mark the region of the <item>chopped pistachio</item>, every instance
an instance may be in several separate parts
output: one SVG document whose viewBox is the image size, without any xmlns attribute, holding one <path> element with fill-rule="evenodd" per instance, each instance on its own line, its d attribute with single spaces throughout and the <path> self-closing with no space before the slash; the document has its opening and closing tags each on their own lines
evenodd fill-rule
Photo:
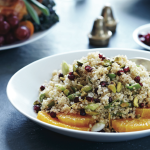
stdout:
<svg viewBox="0 0 150 150">
<path fill-rule="evenodd" d="M 55 105 L 55 104 L 54 100 L 50 101 L 50 103 L 46 106 L 51 107 Z"/>
<path fill-rule="evenodd" d="M 114 74 L 108 74 L 108 76 L 111 80 L 117 76 Z"/>
<path fill-rule="evenodd" d="M 77 72 L 73 72 L 73 73 L 75 76 L 76 77 L 80 77 L 80 76 Z"/>
<path fill-rule="evenodd" d="M 141 88 L 141 85 L 138 83 L 134 83 L 136 84 L 132 84 L 128 86 L 126 85 L 127 88 L 131 90 L 137 90 Z"/>
<path fill-rule="evenodd" d="M 73 72 L 76 72 L 78 68 L 78 66 L 77 65 L 73 65 Z"/>
<path fill-rule="evenodd" d="M 108 66 L 107 68 L 108 72 L 111 68 L 111 66 Z"/>
<path fill-rule="evenodd" d="M 71 87 L 71 89 L 74 91 L 72 92 L 76 92 L 76 88 L 75 87 Z"/>
<path fill-rule="evenodd" d="M 124 68 L 126 66 L 124 64 L 120 66 L 120 68 Z"/>
<path fill-rule="evenodd" d="M 41 94 L 39 98 L 41 103 L 45 97 L 45 93 L 44 93 L 42 94 Z"/>
<path fill-rule="evenodd" d="M 93 112 L 87 112 L 86 110 L 86 114 L 91 115 L 98 115 L 100 113 L 96 112 L 92 111 Z"/>
<path fill-rule="evenodd" d="M 33 105 L 41 105 L 41 103 L 37 100 L 36 100 Z"/>
<path fill-rule="evenodd" d="M 55 84 L 55 85 L 59 90 L 64 91 L 66 89 L 63 85 L 59 84 Z"/>
<path fill-rule="evenodd" d="M 93 111 L 99 107 L 99 105 L 94 103 L 91 103 L 84 107 L 85 109 L 89 109 Z"/>
<path fill-rule="evenodd" d="M 109 60 L 105 59 L 103 60 L 104 62 L 103 66 L 107 67 L 110 66 L 111 66 L 112 62 Z"/>
<path fill-rule="evenodd" d="M 81 62 L 77 61 L 78 66 L 82 66 L 84 64 Z"/>
<path fill-rule="evenodd" d="M 138 102 L 138 98 L 136 96 L 133 101 L 134 108 L 135 107 L 139 107 Z"/>
<path fill-rule="evenodd" d="M 66 90 L 65 88 L 64 93 L 67 97 L 68 96 L 70 92 L 67 88 Z"/>
<path fill-rule="evenodd" d="M 120 92 L 122 88 L 122 86 L 121 82 L 118 82 L 117 85 L 117 92 Z"/>
<path fill-rule="evenodd" d="M 81 97 L 83 97 L 87 96 L 87 93 L 83 91 L 81 94 Z"/>
<path fill-rule="evenodd" d="M 116 89 L 115 85 L 111 84 L 107 86 L 109 87 L 108 88 L 114 93 L 116 93 Z"/>
<path fill-rule="evenodd" d="M 122 107 L 128 107 L 129 105 L 129 103 L 125 102 L 120 105 Z"/>
<path fill-rule="evenodd" d="M 114 61 L 120 61 L 122 59 L 119 57 L 115 57 Z"/>
<path fill-rule="evenodd" d="M 79 91 L 83 86 L 84 85 L 78 84 L 76 86 Z"/>
<path fill-rule="evenodd" d="M 60 77 L 60 80 L 64 81 L 66 79 L 64 77 Z"/>
<path fill-rule="evenodd" d="M 76 96 L 75 92 L 74 94 L 71 94 L 68 96 L 69 100 L 73 101 Z"/>
<path fill-rule="evenodd" d="M 92 89 L 92 87 L 88 85 L 87 85 L 83 87 L 82 86 L 81 92 L 84 92 L 82 91 L 86 92 L 86 93 L 91 91 Z"/>
</svg>

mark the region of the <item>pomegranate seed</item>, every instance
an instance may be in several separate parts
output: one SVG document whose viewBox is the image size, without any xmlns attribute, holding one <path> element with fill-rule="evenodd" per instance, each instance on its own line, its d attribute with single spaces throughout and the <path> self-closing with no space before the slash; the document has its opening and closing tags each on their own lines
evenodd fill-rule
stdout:
<svg viewBox="0 0 150 150">
<path fill-rule="evenodd" d="M 102 60 L 106 59 L 106 57 L 102 57 Z"/>
<path fill-rule="evenodd" d="M 95 103 L 100 103 L 100 99 L 94 99 Z"/>
<path fill-rule="evenodd" d="M 138 83 L 142 86 L 144 85 L 142 83 Z"/>
<path fill-rule="evenodd" d="M 75 76 L 73 75 L 68 75 L 68 77 L 70 80 L 74 80 L 75 78 Z"/>
<path fill-rule="evenodd" d="M 75 97 L 74 102 L 74 103 L 78 103 L 79 101 L 79 97 Z"/>
<path fill-rule="evenodd" d="M 65 77 L 64 76 L 61 72 L 59 75 L 59 79 L 61 77 Z"/>
<path fill-rule="evenodd" d="M 141 108 L 145 107 L 144 106 L 144 103 L 140 103 L 139 106 Z"/>
<path fill-rule="evenodd" d="M 69 72 L 69 75 L 73 75 L 73 72 Z"/>
<path fill-rule="evenodd" d="M 135 82 L 139 83 L 140 81 L 140 76 L 136 76 L 134 79 Z"/>
<path fill-rule="evenodd" d="M 56 118 L 56 113 L 54 112 L 50 112 L 50 116 L 53 118 Z"/>
<path fill-rule="evenodd" d="M 94 94 L 99 94 L 97 93 L 98 89 L 99 88 L 95 88 L 94 92 L 96 93 Z"/>
<path fill-rule="evenodd" d="M 101 81 L 100 84 L 102 87 L 106 87 L 108 84 L 109 83 L 105 81 Z"/>
<path fill-rule="evenodd" d="M 88 65 L 86 67 L 85 65 L 85 69 L 87 72 L 91 72 L 93 68 Z"/>
<path fill-rule="evenodd" d="M 150 42 L 150 35 L 148 33 L 145 37 L 146 43 L 149 44 Z"/>
<path fill-rule="evenodd" d="M 91 97 L 87 96 L 86 99 L 87 100 L 90 102 L 93 101 L 93 97 Z"/>
<path fill-rule="evenodd" d="M 119 76 L 123 75 L 121 74 L 125 72 L 123 70 L 119 70 L 117 73 L 118 77 Z"/>
<path fill-rule="evenodd" d="M 112 101 L 112 98 L 110 96 L 109 98 L 109 103 L 113 102 Z"/>
<path fill-rule="evenodd" d="M 104 56 L 100 54 L 99 53 L 99 58 L 102 58 Z"/>
<path fill-rule="evenodd" d="M 34 105 L 33 108 L 36 113 L 38 113 L 38 111 L 42 110 L 40 109 L 40 105 Z"/>
<path fill-rule="evenodd" d="M 41 86 L 40 89 L 42 92 L 45 88 L 45 86 Z"/>
<path fill-rule="evenodd" d="M 130 71 L 130 70 L 128 66 L 123 69 L 125 73 Z"/>
<path fill-rule="evenodd" d="M 85 116 L 86 114 L 85 110 L 84 109 L 80 109 L 80 114 L 81 116 Z"/>
</svg>

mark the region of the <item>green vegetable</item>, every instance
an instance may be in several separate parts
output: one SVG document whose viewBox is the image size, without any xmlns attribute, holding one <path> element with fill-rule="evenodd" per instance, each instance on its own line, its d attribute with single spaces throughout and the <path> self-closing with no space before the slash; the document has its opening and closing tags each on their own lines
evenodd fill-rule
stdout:
<svg viewBox="0 0 150 150">
<path fill-rule="evenodd" d="M 59 84 L 55 84 L 55 85 L 59 90 L 64 91 L 66 89 L 63 85 Z"/>
<path fill-rule="evenodd" d="M 50 103 L 46 106 L 51 107 L 55 105 L 55 104 L 54 100 L 50 101 Z"/>
<path fill-rule="evenodd" d="M 138 83 L 134 83 L 136 84 L 132 84 L 128 86 L 126 85 L 127 88 L 131 90 L 137 90 L 141 88 L 141 85 Z"/>
<path fill-rule="evenodd" d="M 49 16 L 50 16 L 50 14 L 48 8 L 43 5 L 37 1 L 35 0 L 29 0 L 29 1 L 39 8 L 42 12 L 44 15 Z"/>
<path fill-rule="evenodd" d="M 108 76 L 111 80 L 117 76 L 114 74 L 108 74 Z"/>
<path fill-rule="evenodd" d="M 78 84 L 76 86 L 79 91 L 83 86 L 84 85 Z"/>
<path fill-rule="evenodd" d="M 103 60 L 104 62 L 103 66 L 107 67 L 111 65 L 113 63 L 109 60 L 105 59 Z"/>
<path fill-rule="evenodd" d="M 70 92 L 67 88 L 66 90 L 65 88 L 64 93 L 67 97 L 68 96 Z"/>
<path fill-rule="evenodd" d="M 78 66 L 77 65 L 73 65 L 73 72 L 76 72 L 78 68 Z"/>
<path fill-rule="evenodd" d="M 68 96 L 68 97 L 70 101 L 73 101 L 76 96 L 80 96 L 82 94 L 78 92 L 75 93 L 71 94 Z"/>
<path fill-rule="evenodd" d="M 76 92 L 76 91 L 75 87 L 71 87 L 71 89 L 74 91 L 72 92 Z"/>
<path fill-rule="evenodd" d="M 118 99 L 113 101 L 108 105 L 103 107 L 106 109 L 110 109 L 108 108 L 113 107 L 112 104 L 117 101 L 120 99 Z"/>
<path fill-rule="evenodd" d="M 69 71 L 69 66 L 64 60 L 62 63 L 62 71 L 63 75 L 67 75 L 67 74 Z"/>
<path fill-rule="evenodd" d="M 35 101 L 33 105 L 41 105 L 41 103 L 39 101 Z"/>
<path fill-rule="evenodd" d="M 83 97 L 87 96 L 87 93 L 83 91 L 81 94 L 81 97 Z"/>
<path fill-rule="evenodd" d="M 85 109 L 89 109 L 93 111 L 97 108 L 99 107 L 99 105 L 94 103 L 90 103 L 92 104 L 88 104 L 86 107 L 85 105 Z"/>
<path fill-rule="evenodd" d="M 82 86 L 81 92 L 84 92 L 82 91 L 86 92 L 86 93 L 91 91 L 92 89 L 92 87 L 88 85 L 87 85 L 83 87 Z"/>
<path fill-rule="evenodd" d="M 126 65 L 121 65 L 120 68 L 124 68 L 125 66 Z"/>
<path fill-rule="evenodd" d="M 41 94 L 39 98 L 40 100 L 41 103 L 45 97 L 46 97 L 44 92 L 43 94 Z"/>
<path fill-rule="evenodd" d="M 91 79 L 92 78 L 88 78 L 89 81 L 92 85 Z"/>
<path fill-rule="evenodd" d="M 108 66 L 107 68 L 108 72 L 111 68 L 111 66 Z"/>
<path fill-rule="evenodd" d="M 82 66 L 84 64 L 81 62 L 77 61 L 78 66 Z"/>
<path fill-rule="evenodd" d="M 73 73 L 75 76 L 76 77 L 80 77 L 80 76 L 77 72 L 73 72 Z"/>
<path fill-rule="evenodd" d="M 117 85 L 117 92 L 120 92 L 122 88 L 122 86 L 121 82 L 118 82 Z"/>
<path fill-rule="evenodd" d="M 38 24 L 40 24 L 39 18 L 35 10 L 34 9 L 27 0 L 23 0 L 29 13 L 34 21 Z"/>
</svg>

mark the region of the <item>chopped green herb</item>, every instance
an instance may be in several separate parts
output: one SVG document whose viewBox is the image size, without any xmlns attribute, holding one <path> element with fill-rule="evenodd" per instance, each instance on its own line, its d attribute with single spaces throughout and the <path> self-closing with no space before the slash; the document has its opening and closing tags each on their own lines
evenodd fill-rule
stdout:
<svg viewBox="0 0 150 150">
<path fill-rule="evenodd" d="M 39 98 L 40 100 L 41 103 L 45 97 L 46 97 L 44 92 L 43 94 L 41 94 Z"/>
</svg>

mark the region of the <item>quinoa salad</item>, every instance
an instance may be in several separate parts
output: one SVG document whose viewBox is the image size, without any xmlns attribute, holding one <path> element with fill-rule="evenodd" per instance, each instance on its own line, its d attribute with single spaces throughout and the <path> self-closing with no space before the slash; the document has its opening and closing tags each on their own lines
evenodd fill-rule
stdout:
<svg viewBox="0 0 150 150">
<path fill-rule="evenodd" d="M 116 132 L 114 128 L 112 128 L 110 121 L 116 119 L 139 118 L 140 115 L 135 114 L 136 108 L 150 108 L 150 80 L 149 73 L 144 66 L 140 65 L 136 65 L 133 61 L 128 60 L 126 56 L 120 55 L 110 58 L 105 57 L 104 55 L 98 52 L 88 53 L 87 57 L 83 57 L 78 60 L 74 60 L 73 64 L 71 65 L 64 61 L 60 64 L 61 66 L 61 70 L 54 70 L 52 74 L 50 81 L 46 81 L 40 86 L 39 91 L 39 95 L 38 100 L 34 102 L 34 109 L 36 112 L 43 111 L 49 114 L 53 118 L 57 118 L 57 114 L 61 113 L 66 114 L 73 114 L 83 116 L 90 116 L 94 122 L 88 124 L 89 131 L 112 132 Z"/>
</svg>

